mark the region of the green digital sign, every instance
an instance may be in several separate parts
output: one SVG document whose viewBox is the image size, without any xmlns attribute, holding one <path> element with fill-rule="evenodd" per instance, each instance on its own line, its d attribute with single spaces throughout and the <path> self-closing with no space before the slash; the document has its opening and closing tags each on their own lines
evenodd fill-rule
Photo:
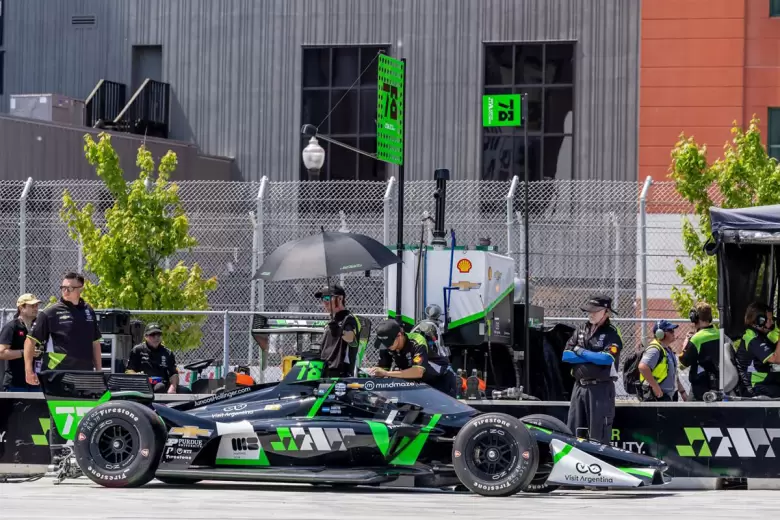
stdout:
<svg viewBox="0 0 780 520">
<path fill-rule="evenodd" d="M 404 62 L 380 53 L 378 62 L 377 129 L 377 159 L 397 165 L 402 165 L 404 156 L 404 135 L 403 131 L 404 119 L 404 103 L 405 71 Z"/>
<path fill-rule="evenodd" d="M 489 127 L 522 126 L 522 98 L 521 94 L 503 94 L 499 95 L 483 95 L 483 127 Z"/>
</svg>

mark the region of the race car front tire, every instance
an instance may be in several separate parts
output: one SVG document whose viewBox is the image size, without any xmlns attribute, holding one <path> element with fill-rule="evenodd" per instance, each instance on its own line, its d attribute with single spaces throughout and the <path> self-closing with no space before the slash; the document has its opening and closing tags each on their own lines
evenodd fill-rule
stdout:
<svg viewBox="0 0 780 520">
<path fill-rule="evenodd" d="M 538 446 L 524 424 L 519 420 L 509 415 L 497 413 L 486 413 L 469 420 L 456 436 L 453 446 L 453 467 L 462 484 L 475 493 L 486 496 L 508 496 L 521 491 L 529 485 L 536 472 L 539 459 Z"/>
<path fill-rule="evenodd" d="M 83 473 L 92 481 L 105 487 L 136 487 L 144 485 L 153 479 L 160 460 L 166 437 L 166 431 L 164 425 L 153 411 L 143 405 L 129 401 L 106 402 L 89 411 L 83 418 L 78 426 L 74 443 L 74 452 L 77 462 Z"/>
<path fill-rule="evenodd" d="M 552 454 L 550 453 L 548 444 L 540 447 L 540 456 L 539 467 L 534 478 L 524 492 L 533 493 L 549 493 L 560 488 L 558 484 L 545 484 L 552 470 L 553 462 Z M 519 418 L 522 422 L 540 427 L 555 432 L 571 436 L 573 435 L 567 424 L 556 417 L 544 414 L 533 414 Z"/>
</svg>

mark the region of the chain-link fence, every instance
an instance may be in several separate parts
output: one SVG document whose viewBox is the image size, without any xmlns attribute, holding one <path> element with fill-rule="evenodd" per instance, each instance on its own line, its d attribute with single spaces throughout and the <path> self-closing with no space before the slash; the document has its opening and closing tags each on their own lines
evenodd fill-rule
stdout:
<svg viewBox="0 0 780 520">
<path fill-rule="evenodd" d="M 532 303 L 543 307 L 548 321 L 582 315 L 579 307 L 589 294 L 597 292 L 613 296 L 621 317 L 634 318 L 644 306 L 648 318 L 671 317 L 670 290 L 679 283 L 674 266 L 676 259 L 686 259 L 681 239 L 681 216 L 692 210 L 676 193 L 672 183 L 656 183 L 649 188 L 642 227 L 641 183 L 600 181 L 542 181 L 529 184 L 529 250 Z M 189 265 L 196 261 L 208 276 L 217 276 L 218 288 L 208 297 L 212 310 L 252 310 L 270 313 L 317 313 L 323 311 L 312 295 L 326 280 L 305 280 L 273 283 L 251 282 L 252 275 L 268 254 L 287 241 L 325 230 L 343 230 L 365 234 L 393 247 L 397 240 L 397 184 L 393 178 L 388 182 L 275 182 L 265 179 L 259 183 L 182 181 L 177 184 L 198 247 L 165 260 L 172 267 L 180 260 Z M 94 204 L 96 224 L 102 224 L 104 211 L 113 204 L 105 186 L 99 181 L 37 181 L 0 183 L 3 264 L 0 272 L 7 281 L 1 300 L 11 307 L 20 292 L 33 292 L 43 299 L 56 294 L 63 273 L 70 269 L 87 270 L 82 255 L 60 219 L 63 192 L 66 188 L 79 205 Z M 516 277 L 524 277 L 524 185 L 516 177 L 511 181 L 449 181 L 446 186 L 447 200 L 444 226 L 449 242 L 451 229 L 459 247 L 488 243 L 516 259 Z M 418 244 L 426 231 L 424 215 L 435 216 L 435 181 L 413 181 L 405 184 L 404 244 Z M 359 314 L 385 315 L 385 272 L 349 274 L 337 280 L 347 288 L 349 308 Z M 230 319 L 231 361 L 257 360 L 257 347 L 249 336 L 250 316 L 237 314 Z M 210 316 L 204 326 L 205 337 L 199 349 L 179 355 L 183 361 L 206 357 L 222 358 L 223 324 L 221 316 Z M 642 326 L 625 324 L 626 345 L 634 343 L 643 335 Z M 647 271 L 641 270 L 643 232 L 645 238 Z M 647 288 L 647 301 L 643 303 L 641 287 Z"/>
</svg>

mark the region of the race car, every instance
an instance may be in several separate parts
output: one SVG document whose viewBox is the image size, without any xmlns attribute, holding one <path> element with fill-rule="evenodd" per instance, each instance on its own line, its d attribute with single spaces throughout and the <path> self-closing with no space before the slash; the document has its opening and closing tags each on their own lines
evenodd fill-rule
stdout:
<svg viewBox="0 0 780 520">
<path fill-rule="evenodd" d="M 156 479 L 168 484 L 185 485 L 205 480 L 346 485 L 379 485 L 409 476 L 415 487 L 446 488 L 462 486 L 484 496 L 505 496 L 520 492 L 549 492 L 560 486 L 626 488 L 661 485 L 669 481 L 664 461 L 583 438 L 576 438 L 559 419 L 541 414 L 517 418 L 501 413 L 483 413 L 423 383 L 393 378 L 322 378 L 323 363 L 315 360 L 298 361 L 281 382 L 258 384 L 172 405 L 156 402 L 146 376 L 89 372 L 43 372 L 40 379 L 58 433 L 69 442 L 80 471 L 94 482 L 107 487 L 138 487 Z"/>
</svg>

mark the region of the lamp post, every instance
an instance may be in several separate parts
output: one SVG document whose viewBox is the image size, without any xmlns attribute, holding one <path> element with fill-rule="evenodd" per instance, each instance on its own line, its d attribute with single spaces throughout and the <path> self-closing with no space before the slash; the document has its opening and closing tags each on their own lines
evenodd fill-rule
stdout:
<svg viewBox="0 0 780 520">
<path fill-rule="evenodd" d="M 304 165 L 308 171 L 311 179 L 319 178 L 320 172 L 324 164 L 325 158 L 325 151 L 318 141 L 316 137 L 312 136 L 309 141 L 308 145 L 302 150 L 302 158 Z"/>
</svg>

